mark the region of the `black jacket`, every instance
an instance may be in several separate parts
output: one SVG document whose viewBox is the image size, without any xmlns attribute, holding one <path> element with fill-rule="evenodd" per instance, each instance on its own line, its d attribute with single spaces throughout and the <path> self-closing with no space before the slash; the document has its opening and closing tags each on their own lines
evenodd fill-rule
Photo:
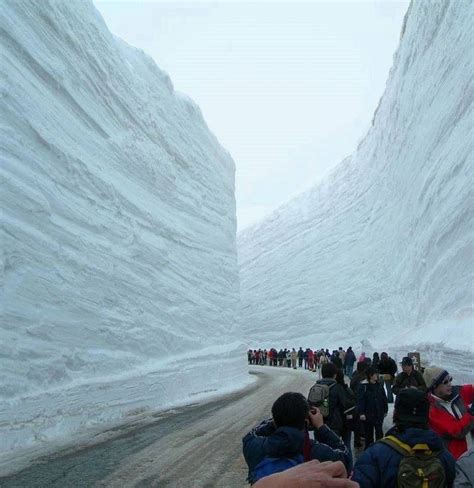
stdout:
<svg viewBox="0 0 474 488">
<path fill-rule="evenodd" d="M 377 367 L 379 373 L 382 374 L 389 374 L 393 376 L 395 376 L 397 372 L 397 366 L 395 362 L 392 358 L 388 358 L 387 360 L 380 360 Z"/>
<path fill-rule="evenodd" d="M 367 420 L 368 421 L 375 424 L 382 424 L 385 415 L 388 411 L 388 403 L 384 388 L 379 382 L 375 383 L 370 383 L 366 380 L 361 382 L 358 388 L 357 401 L 357 406 L 359 415 L 365 415 Z"/>
<path fill-rule="evenodd" d="M 339 435 L 341 435 L 343 430 L 343 419 L 346 401 L 346 397 L 343 386 L 337 383 L 335 379 L 327 378 L 323 378 L 315 383 L 319 384 L 334 385 L 330 388 L 329 397 L 329 416 L 324 419 L 325 423 L 334 431 Z"/>
<path fill-rule="evenodd" d="M 401 389 L 412 387 L 416 387 L 426 392 L 426 385 L 422 375 L 419 371 L 413 370 L 409 376 L 407 373 L 403 372 L 397 375 L 394 385 L 392 389 L 394 394 L 398 395 Z"/>
</svg>

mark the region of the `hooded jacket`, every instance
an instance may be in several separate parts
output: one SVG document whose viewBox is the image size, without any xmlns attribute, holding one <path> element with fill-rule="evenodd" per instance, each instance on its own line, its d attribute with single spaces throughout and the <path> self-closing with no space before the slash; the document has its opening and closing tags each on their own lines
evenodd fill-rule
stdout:
<svg viewBox="0 0 474 488">
<path fill-rule="evenodd" d="M 397 483 L 398 467 L 403 456 L 391 447 L 381 442 L 376 442 L 367 449 L 360 457 L 355 464 L 352 477 L 352 480 L 358 482 L 361 488 L 395 488 Z M 408 428 L 402 433 L 399 432 L 395 426 L 386 434 L 395 436 L 403 442 L 413 447 L 417 443 L 426 443 L 431 450 L 440 451 L 438 455 L 442 463 L 445 470 L 447 484 L 448 488 L 453 486 L 453 482 L 455 477 L 455 460 L 451 454 L 447 451 L 438 435 L 431 430 L 427 429 L 413 428 Z"/>
<path fill-rule="evenodd" d="M 429 421 L 430 428 L 439 434 L 445 443 L 447 448 L 457 460 L 468 449 L 466 436 L 474 426 L 474 416 L 467 411 L 467 405 L 473 402 L 474 398 L 474 388 L 471 384 L 463 386 L 454 386 L 452 390 L 451 398 L 446 401 L 430 393 L 428 397 L 430 402 Z"/>
<path fill-rule="evenodd" d="M 266 457 L 287 457 L 292 458 L 303 453 L 306 432 L 292 427 L 276 427 L 271 418 L 262 422 L 242 439 L 243 445 L 243 454 L 248 467 L 248 481 L 253 484 L 255 467 Z M 310 459 L 316 459 L 320 461 L 342 461 L 347 468 L 352 462 L 351 454 L 342 441 L 331 429 L 325 425 L 314 431 L 316 441 L 308 439 L 310 446 Z"/>
</svg>

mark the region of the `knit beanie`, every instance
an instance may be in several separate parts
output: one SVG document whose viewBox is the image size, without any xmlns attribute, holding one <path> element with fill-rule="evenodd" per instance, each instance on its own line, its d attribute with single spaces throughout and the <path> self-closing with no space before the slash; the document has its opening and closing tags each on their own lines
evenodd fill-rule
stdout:
<svg viewBox="0 0 474 488">
<path fill-rule="evenodd" d="M 426 393 L 416 388 L 405 388 L 407 389 L 402 389 L 396 397 L 393 420 L 397 424 L 401 423 L 406 424 L 413 424 L 422 426 L 428 424 L 429 402 Z"/>
<path fill-rule="evenodd" d="M 423 376 L 428 390 L 432 392 L 436 387 L 440 385 L 443 381 L 450 374 L 445 369 L 437 367 L 431 367 L 425 369 Z"/>
</svg>

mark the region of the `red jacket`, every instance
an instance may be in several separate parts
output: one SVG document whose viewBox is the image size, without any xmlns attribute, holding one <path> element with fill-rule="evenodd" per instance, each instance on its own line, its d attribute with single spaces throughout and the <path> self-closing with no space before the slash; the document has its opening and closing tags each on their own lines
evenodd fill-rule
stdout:
<svg viewBox="0 0 474 488">
<path fill-rule="evenodd" d="M 474 390 L 473 385 L 465 385 L 460 387 L 453 387 L 453 392 L 452 399 L 445 402 L 441 399 L 430 393 L 429 396 L 430 405 L 429 418 L 429 425 L 444 441 L 448 449 L 457 460 L 467 449 L 466 436 L 474 425 L 474 417 L 467 410 L 467 405 L 473 402 L 474 398 Z M 446 405 L 451 410 L 452 404 L 458 412 L 460 418 L 456 418 L 442 405 Z"/>
</svg>

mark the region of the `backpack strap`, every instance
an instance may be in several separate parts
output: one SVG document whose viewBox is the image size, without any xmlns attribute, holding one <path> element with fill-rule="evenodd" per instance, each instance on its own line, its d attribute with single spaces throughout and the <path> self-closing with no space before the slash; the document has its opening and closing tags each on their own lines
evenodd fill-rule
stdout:
<svg viewBox="0 0 474 488">
<path fill-rule="evenodd" d="M 412 448 L 407 444 L 401 441 L 397 437 L 390 435 L 383 438 L 378 442 L 380 442 L 389 446 L 399 453 L 404 456 L 413 454 L 414 452 Z"/>
<path fill-rule="evenodd" d="M 416 444 L 412 447 L 402 441 L 393 435 L 388 435 L 379 441 L 387 445 L 388 445 L 401 454 L 405 456 L 410 455 L 421 453 L 429 455 L 433 452 L 426 443 L 420 443 Z"/>
</svg>

